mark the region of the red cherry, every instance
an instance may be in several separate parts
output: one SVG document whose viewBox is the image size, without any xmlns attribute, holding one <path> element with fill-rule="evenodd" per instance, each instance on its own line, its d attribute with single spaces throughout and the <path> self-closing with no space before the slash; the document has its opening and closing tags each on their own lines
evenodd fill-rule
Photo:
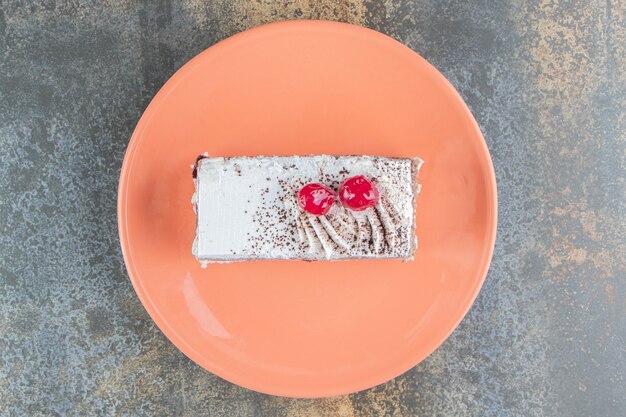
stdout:
<svg viewBox="0 0 626 417">
<path fill-rule="evenodd" d="M 311 183 L 304 186 L 298 193 L 298 203 L 302 209 L 311 214 L 319 216 L 326 214 L 330 209 L 336 198 L 336 193 L 329 188 L 321 184 L 315 183 Z"/>
<path fill-rule="evenodd" d="M 379 200 L 380 196 L 379 192 L 375 184 L 365 177 L 361 175 L 349 178 L 341 185 L 339 192 L 340 199 L 347 208 L 356 211 L 362 211 L 377 204 Z"/>
</svg>

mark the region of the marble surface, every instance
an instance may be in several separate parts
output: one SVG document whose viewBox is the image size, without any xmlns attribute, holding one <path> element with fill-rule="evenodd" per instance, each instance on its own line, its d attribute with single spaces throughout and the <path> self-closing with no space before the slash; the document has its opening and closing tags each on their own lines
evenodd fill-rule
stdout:
<svg viewBox="0 0 626 417">
<path fill-rule="evenodd" d="M 0 5 L 0 416 L 204 416 L 548 416 L 614 416 L 626 414 L 626 136 L 625 104 L 626 92 L 626 3 L 618 1 L 445 1 L 413 0 L 363 1 L 298 0 L 168 1 L 3 0 Z M 116 187 L 124 151 L 135 123 L 159 87 L 187 60 L 214 43 L 240 31 L 271 21 L 302 18 L 337 20 L 366 26 L 391 35 L 422 55 L 444 73 L 468 103 L 485 135 L 497 173 L 500 202 L 498 236 L 492 268 L 476 303 L 458 329 L 432 356 L 405 374 L 379 387 L 352 395 L 320 400 L 285 399 L 259 394 L 233 385 L 199 368 L 178 351 L 153 324 L 134 293 L 124 269 L 116 228 Z"/>
</svg>

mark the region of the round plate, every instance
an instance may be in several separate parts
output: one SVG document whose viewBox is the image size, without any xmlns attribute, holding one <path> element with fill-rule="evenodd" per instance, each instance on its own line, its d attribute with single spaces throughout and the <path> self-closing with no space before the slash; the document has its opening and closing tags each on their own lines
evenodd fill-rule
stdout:
<svg viewBox="0 0 626 417">
<path fill-rule="evenodd" d="M 257 391 L 283 396 L 316 397 L 344 394 L 380 384 L 408 370 L 434 351 L 462 320 L 483 283 L 493 251 L 496 226 L 496 181 L 488 150 L 474 119 L 456 91 L 436 69 L 401 43 L 374 31 L 346 24 L 312 21 L 274 23 L 239 34 L 206 50 L 181 68 L 157 94 L 139 121 L 126 152 L 119 185 L 118 214 L 120 238 L 127 269 L 136 292 L 153 320 L 176 346 L 199 365 L 229 381 Z M 422 191 L 417 201 L 417 232 L 420 242 L 414 261 L 372 260 L 333 262 L 263 261 L 211 265 L 203 270 L 191 254 L 196 219 L 190 201 L 194 190 L 190 166 L 197 155 L 206 151 L 213 156 L 260 155 L 355 154 L 422 158 L 425 162 L 419 175 Z"/>
</svg>

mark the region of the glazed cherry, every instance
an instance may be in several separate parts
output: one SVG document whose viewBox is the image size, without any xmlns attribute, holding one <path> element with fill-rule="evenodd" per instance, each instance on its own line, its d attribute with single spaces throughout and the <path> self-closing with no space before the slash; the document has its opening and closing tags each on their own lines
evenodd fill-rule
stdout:
<svg viewBox="0 0 626 417">
<path fill-rule="evenodd" d="M 361 175 L 349 178 L 341 185 L 339 192 L 339 196 L 344 206 L 355 211 L 362 211 L 377 204 L 379 200 L 380 196 L 379 192 L 375 184 L 365 177 Z"/>
<path fill-rule="evenodd" d="M 321 184 L 315 183 L 311 183 L 306 185 L 299 191 L 297 196 L 299 205 L 302 209 L 311 214 L 319 216 L 326 214 L 330 209 L 336 198 L 336 193 L 329 188 Z"/>
</svg>

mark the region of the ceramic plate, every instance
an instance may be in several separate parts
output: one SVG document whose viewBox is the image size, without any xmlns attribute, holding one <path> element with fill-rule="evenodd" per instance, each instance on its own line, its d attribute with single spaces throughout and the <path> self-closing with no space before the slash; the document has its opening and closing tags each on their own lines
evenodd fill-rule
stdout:
<svg viewBox="0 0 626 417">
<path fill-rule="evenodd" d="M 301 21 L 268 25 L 238 34 L 204 51 L 179 70 L 157 94 L 141 118 L 130 141 L 121 172 L 118 205 L 119 232 L 127 269 L 137 294 L 156 324 L 182 352 L 206 369 L 234 383 L 259 391 L 282 396 L 319 397 L 353 392 L 380 384 L 410 369 L 436 349 L 461 321 L 478 293 L 487 272 L 493 250 L 496 226 L 496 191 L 494 171 L 487 148 L 476 123 L 462 99 L 445 78 L 425 60 L 395 40 L 374 31 L 351 25 L 327 22 Z M 203 270 L 190 253 L 196 220 L 190 201 L 194 190 L 190 167 L 197 155 L 206 151 L 213 156 L 260 155 L 356 154 L 422 158 L 425 162 L 420 173 L 421 193 L 417 202 L 417 232 L 420 242 L 414 261 L 368 260 L 333 262 L 263 261 L 211 265 Z"/>
</svg>

